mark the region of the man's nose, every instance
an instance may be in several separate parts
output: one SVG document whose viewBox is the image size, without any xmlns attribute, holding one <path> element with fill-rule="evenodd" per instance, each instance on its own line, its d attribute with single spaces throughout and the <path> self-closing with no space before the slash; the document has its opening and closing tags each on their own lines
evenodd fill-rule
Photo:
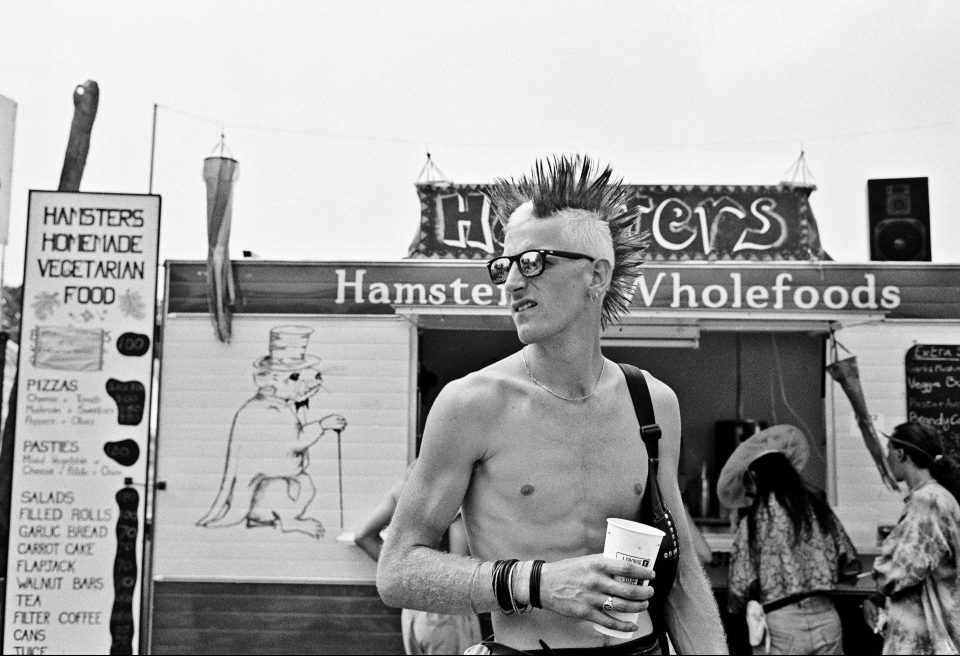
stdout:
<svg viewBox="0 0 960 656">
<path fill-rule="evenodd" d="M 508 271 L 508 275 L 505 284 L 505 288 L 509 293 L 514 294 L 524 288 L 526 284 L 526 278 L 519 272 L 519 264 L 516 262 L 512 262 Z"/>
</svg>

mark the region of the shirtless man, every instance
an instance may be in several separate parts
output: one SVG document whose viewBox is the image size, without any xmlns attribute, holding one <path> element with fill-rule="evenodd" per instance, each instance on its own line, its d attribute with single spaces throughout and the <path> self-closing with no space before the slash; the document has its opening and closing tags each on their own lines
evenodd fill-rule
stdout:
<svg viewBox="0 0 960 656">
<path fill-rule="evenodd" d="M 497 214 L 507 220 L 504 256 L 490 261 L 491 279 L 506 286 L 511 312 L 523 350 L 444 387 L 428 417 L 418 461 L 401 496 L 378 568 L 378 590 L 388 605 L 451 613 L 492 612 L 496 640 L 492 653 L 511 653 L 500 645 L 522 650 L 608 647 L 617 653 L 650 653 L 652 626 L 647 610 L 652 589 L 617 581 L 615 576 L 650 580 L 654 570 L 602 556 L 607 517 L 635 519 L 647 478 L 647 454 L 623 373 L 600 353 L 600 329 L 624 311 L 644 252 L 632 228 L 633 216 L 625 213 L 626 189 L 611 181 L 609 168 L 599 173 L 588 159 L 578 157 L 537 164 L 530 178 L 497 181 L 490 193 Z M 657 418 L 661 428 L 659 481 L 664 500 L 676 519 L 681 554 L 677 579 L 666 598 L 664 612 L 671 639 L 679 653 L 727 653 L 726 641 L 713 595 L 693 548 L 677 482 L 681 420 L 676 395 L 666 384 L 646 375 Z M 435 546 L 461 506 L 473 558 L 439 552 Z M 495 560 L 520 559 L 507 581 L 500 577 L 500 602 L 494 590 Z M 635 632 L 630 645 L 593 629 L 592 622 L 617 631 Z M 641 612 L 635 626 L 602 612 L 604 607 L 620 612 Z M 505 597 L 518 607 L 522 613 L 502 611 Z M 539 558 L 539 586 L 530 577 Z M 539 591 L 539 607 L 527 606 Z"/>
</svg>

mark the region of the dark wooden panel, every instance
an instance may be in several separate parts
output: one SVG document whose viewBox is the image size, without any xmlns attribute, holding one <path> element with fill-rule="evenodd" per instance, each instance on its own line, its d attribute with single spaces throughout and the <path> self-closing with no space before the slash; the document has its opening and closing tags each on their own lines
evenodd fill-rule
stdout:
<svg viewBox="0 0 960 656">
<path fill-rule="evenodd" d="M 152 654 L 224 654 L 403 654 L 399 619 L 400 611 L 384 606 L 373 585 L 320 585 L 189 582 L 157 582 L 154 586 Z"/>
</svg>

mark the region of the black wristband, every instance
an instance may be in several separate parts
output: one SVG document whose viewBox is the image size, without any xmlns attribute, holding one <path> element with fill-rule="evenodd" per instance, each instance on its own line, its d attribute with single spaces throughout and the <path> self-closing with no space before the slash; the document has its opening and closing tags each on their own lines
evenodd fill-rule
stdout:
<svg viewBox="0 0 960 656">
<path fill-rule="evenodd" d="M 501 611 L 507 614 L 512 614 L 514 611 L 511 592 L 509 588 L 509 576 L 510 572 L 519 561 L 515 559 L 508 560 L 498 560 L 494 565 L 492 577 L 492 581 L 493 591 Z"/>
<path fill-rule="evenodd" d="M 508 614 L 512 614 L 515 611 L 511 586 L 511 575 L 514 568 L 519 561 L 515 559 L 511 559 L 506 561 L 500 573 L 498 584 L 499 597 L 498 600 L 502 610 Z"/>
<path fill-rule="evenodd" d="M 534 560 L 531 569 L 529 585 L 529 600 L 531 605 L 535 608 L 542 608 L 540 597 L 540 584 L 541 570 L 545 561 L 541 560 Z"/>
</svg>

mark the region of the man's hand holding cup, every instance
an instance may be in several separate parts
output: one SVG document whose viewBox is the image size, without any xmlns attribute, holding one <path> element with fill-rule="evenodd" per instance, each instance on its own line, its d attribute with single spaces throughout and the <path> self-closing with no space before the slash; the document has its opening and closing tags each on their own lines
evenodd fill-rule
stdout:
<svg viewBox="0 0 960 656">
<path fill-rule="evenodd" d="M 641 586 L 650 592 L 644 598 L 652 597 L 652 589 L 646 585 L 653 576 L 653 569 L 664 533 L 658 529 L 638 522 L 616 518 L 608 518 L 603 558 L 616 561 L 623 565 L 623 573 L 614 575 L 616 580 L 627 585 Z M 621 608 L 615 596 L 611 595 L 600 605 L 603 613 L 635 627 L 641 610 L 646 610 L 647 601 L 642 609 L 636 611 L 633 606 Z M 632 638 L 634 629 L 624 630 L 610 627 L 607 623 L 594 622 L 594 628 L 604 634 L 622 638 Z"/>
</svg>

